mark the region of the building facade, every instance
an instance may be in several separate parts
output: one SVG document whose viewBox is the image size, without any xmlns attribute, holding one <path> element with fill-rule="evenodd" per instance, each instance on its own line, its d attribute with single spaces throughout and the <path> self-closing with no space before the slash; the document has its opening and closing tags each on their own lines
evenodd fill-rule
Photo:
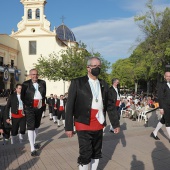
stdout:
<svg viewBox="0 0 170 170">
<path fill-rule="evenodd" d="M 47 3 L 46 0 L 21 0 L 20 2 L 23 4 L 24 14 L 21 21 L 17 24 L 18 30 L 16 31 L 13 30 L 11 36 L 5 35 L 0 35 L 4 37 L 5 40 L 2 43 L 0 38 L 0 53 L 1 61 L 3 58 L 3 65 L 9 64 L 10 66 L 12 61 L 18 70 L 19 80 L 18 82 L 22 83 L 25 80 L 29 78 L 28 74 L 30 69 L 34 68 L 34 64 L 37 63 L 38 58 L 42 56 L 48 57 L 50 54 L 54 53 L 58 54 L 61 50 L 65 50 L 69 47 L 74 47 L 77 43 L 73 33 L 72 34 L 71 30 L 62 23 L 58 28 L 54 28 L 53 32 L 50 29 L 50 22 L 46 19 L 46 15 L 44 13 L 45 4 Z M 67 92 L 69 86 L 69 82 L 61 81 L 56 82 L 45 79 L 47 84 L 47 95 L 48 97 L 51 93 L 59 95 Z M 10 79 L 4 84 L 5 88 L 9 88 L 10 83 Z M 15 80 L 14 83 L 18 83 Z M 12 72 L 10 76 L 12 77 Z M 2 73 L 3 76 L 3 72 Z"/>
</svg>

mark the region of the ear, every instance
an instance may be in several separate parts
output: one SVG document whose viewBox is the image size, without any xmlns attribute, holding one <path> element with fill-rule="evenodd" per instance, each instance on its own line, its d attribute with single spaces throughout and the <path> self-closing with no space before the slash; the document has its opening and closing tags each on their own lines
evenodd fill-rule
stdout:
<svg viewBox="0 0 170 170">
<path fill-rule="evenodd" d="M 90 71 L 90 67 L 88 66 L 86 67 L 88 72 Z"/>
</svg>

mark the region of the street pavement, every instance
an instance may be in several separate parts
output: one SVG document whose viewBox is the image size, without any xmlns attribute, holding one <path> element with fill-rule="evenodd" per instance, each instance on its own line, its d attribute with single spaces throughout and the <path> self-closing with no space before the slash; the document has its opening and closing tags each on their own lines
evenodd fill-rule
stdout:
<svg viewBox="0 0 170 170">
<path fill-rule="evenodd" d="M 133 121 L 127 118 L 121 118 L 121 132 L 118 134 L 114 134 L 109 131 L 109 126 L 106 127 L 104 131 L 103 144 L 102 153 L 103 151 L 103 156 L 100 160 L 98 170 L 170 170 L 170 154 L 169 145 L 170 145 L 165 127 L 164 126 L 158 134 L 160 141 L 156 141 L 150 137 L 150 133 L 153 131 L 154 127 L 148 127 L 143 122 Z M 41 144 L 41 148 L 38 150 L 39 156 L 35 157 L 31 157 L 30 152 L 30 148 L 26 134 L 24 141 L 21 145 L 18 141 L 15 145 L 8 144 L 4 146 L 2 140 L 0 140 L 0 170 L 27 170 L 25 169 L 34 170 L 78 170 L 78 166 L 77 161 L 78 153 L 79 147 L 78 149 L 77 135 L 71 138 L 67 138 L 65 134 L 63 125 L 59 127 L 51 121 L 49 120 L 48 111 L 47 109 L 46 116 L 42 121 L 41 126 L 39 130 L 39 134 L 37 138 L 39 143 Z M 0 104 L 5 104 L 5 100 L 1 98 L 0 100 Z"/>
</svg>

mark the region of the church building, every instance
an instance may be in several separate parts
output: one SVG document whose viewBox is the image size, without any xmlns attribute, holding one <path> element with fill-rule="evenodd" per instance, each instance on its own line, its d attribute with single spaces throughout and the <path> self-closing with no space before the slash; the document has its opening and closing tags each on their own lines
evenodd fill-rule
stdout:
<svg viewBox="0 0 170 170">
<path fill-rule="evenodd" d="M 37 63 L 38 58 L 42 56 L 47 57 L 51 54 L 54 53 L 58 54 L 61 50 L 65 50 L 69 47 L 73 47 L 77 45 L 76 39 L 72 31 L 63 23 L 52 31 L 50 29 L 50 21 L 47 20 L 44 11 L 46 0 L 19 0 L 23 4 L 24 12 L 22 19 L 17 25 L 18 29 L 17 31 L 12 30 L 11 35 L 4 34 L 0 34 L 0 88 L 7 89 L 13 89 L 17 83 L 21 83 L 29 78 L 29 70 L 34 68 L 34 63 Z M 47 84 L 47 97 L 52 93 L 58 95 L 63 94 L 68 91 L 69 82 L 62 81 L 51 81 L 44 79 Z"/>
</svg>

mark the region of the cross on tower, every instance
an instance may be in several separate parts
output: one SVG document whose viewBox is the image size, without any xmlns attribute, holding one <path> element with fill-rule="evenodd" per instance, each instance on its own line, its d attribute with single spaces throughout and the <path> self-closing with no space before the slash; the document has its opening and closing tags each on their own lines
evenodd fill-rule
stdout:
<svg viewBox="0 0 170 170">
<path fill-rule="evenodd" d="M 64 24 L 64 21 L 65 17 L 63 15 L 60 19 L 62 20 L 62 24 Z"/>
</svg>

